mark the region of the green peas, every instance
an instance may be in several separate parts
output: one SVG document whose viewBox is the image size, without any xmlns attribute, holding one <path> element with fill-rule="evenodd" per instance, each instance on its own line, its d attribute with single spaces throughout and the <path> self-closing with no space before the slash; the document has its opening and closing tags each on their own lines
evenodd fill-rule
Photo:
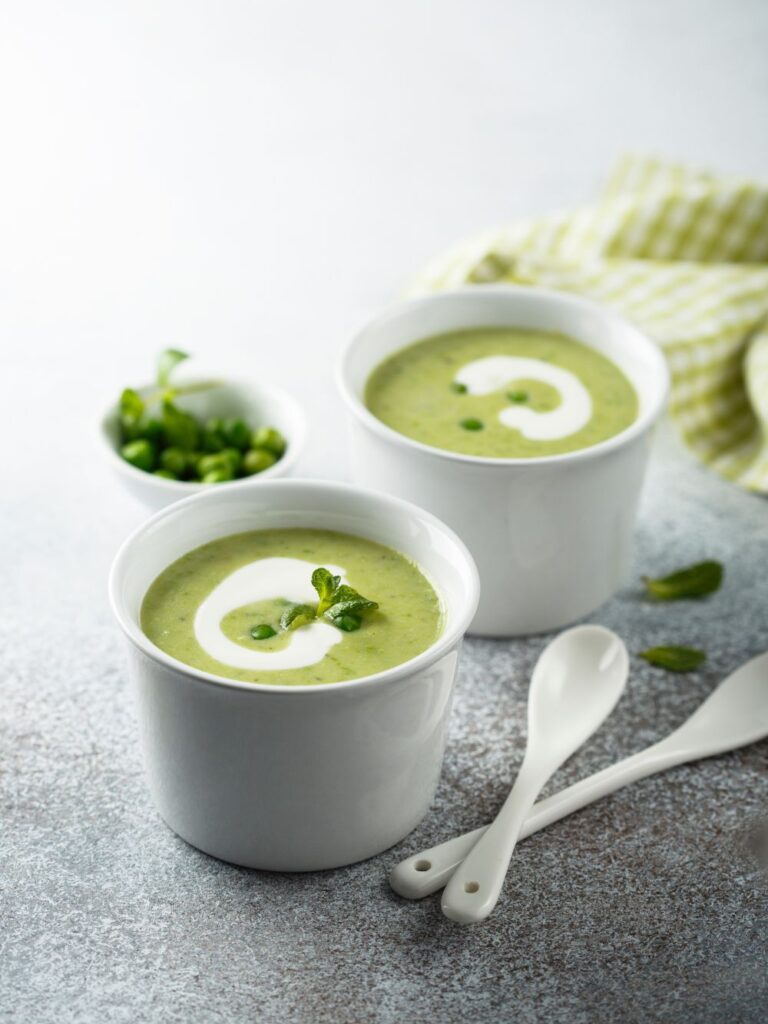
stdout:
<svg viewBox="0 0 768 1024">
<path fill-rule="evenodd" d="M 132 465 L 137 468 L 148 472 L 154 469 L 156 457 L 156 452 L 155 447 L 151 441 L 144 438 L 131 441 L 121 446 L 120 453 L 123 458 Z"/>
<path fill-rule="evenodd" d="M 528 391 L 520 390 L 507 392 L 507 399 L 513 403 L 524 403 L 528 401 L 529 397 Z"/>
<path fill-rule="evenodd" d="M 186 462 L 184 474 L 185 479 L 192 480 L 197 479 L 198 475 L 197 466 L 204 453 L 195 450 L 185 453 Z"/>
<path fill-rule="evenodd" d="M 276 630 L 271 626 L 267 624 L 261 624 L 252 628 L 249 633 L 254 640 L 263 640 L 268 639 L 277 635 Z"/>
<path fill-rule="evenodd" d="M 456 381 L 452 381 L 450 385 L 450 390 L 458 394 L 466 394 L 468 389 L 466 385 L 460 382 Z"/>
<path fill-rule="evenodd" d="M 218 452 L 222 450 L 226 447 L 227 443 L 224 436 L 224 423 L 222 419 L 217 416 L 208 420 L 204 426 L 202 444 L 206 452 Z"/>
<path fill-rule="evenodd" d="M 164 438 L 164 432 L 163 423 L 158 419 L 153 418 L 147 421 L 142 430 L 142 436 L 159 446 L 162 445 Z"/>
<path fill-rule="evenodd" d="M 231 466 L 229 458 L 220 452 L 201 456 L 197 463 L 197 470 L 198 474 L 202 479 L 209 473 L 220 470 L 224 471 L 231 474 Z"/>
<path fill-rule="evenodd" d="M 244 475 L 253 475 L 261 472 L 267 469 L 277 461 L 275 455 L 268 451 L 261 449 L 251 449 L 245 453 L 242 463 L 242 471 Z"/>
<path fill-rule="evenodd" d="M 286 442 L 284 437 L 276 428 L 268 427 L 261 427 L 252 434 L 250 443 L 252 448 L 257 449 L 263 449 L 273 454 L 278 458 L 284 454 L 286 447 Z"/>
<path fill-rule="evenodd" d="M 204 473 L 201 478 L 202 483 L 208 484 L 232 481 L 233 477 L 232 473 L 226 468 L 217 468 Z"/>
<path fill-rule="evenodd" d="M 160 355 L 156 391 L 127 388 L 121 392 L 117 405 L 120 438 L 116 450 L 128 463 L 159 478 L 211 483 L 231 481 L 265 471 L 284 455 L 288 444 L 281 432 L 271 425 L 255 428 L 241 415 L 213 416 L 204 421 L 177 404 L 177 399 L 185 395 L 217 386 L 214 382 L 186 385 L 169 383 L 169 372 L 186 355 L 175 350 L 168 350 Z"/>
<path fill-rule="evenodd" d="M 250 447 L 251 432 L 247 423 L 242 418 L 231 418 L 224 421 L 222 433 L 227 446 L 235 448 L 242 452 L 246 450 Z"/>
<path fill-rule="evenodd" d="M 481 420 L 474 418 L 468 418 L 460 421 L 460 426 L 464 429 L 470 431 L 478 431 L 484 429 L 484 425 Z"/>
<path fill-rule="evenodd" d="M 234 447 L 227 447 L 219 453 L 222 460 L 226 460 L 231 468 L 233 475 L 237 475 L 242 467 L 243 457 L 239 449 Z"/>
<path fill-rule="evenodd" d="M 178 448 L 170 447 L 162 451 L 159 457 L 159 461 L 161 469 L 169 472 L 176 477 L 181 477 L 185 472 L 187 468 L 189 455 Z"/>
<path fill-rule="evenodd" d="M 333 619 L 333 624 L 343 631 L 350 632 L 358 630 L 361 625 L 361 617 L 351 614 L 346 614 Z"/>
</svg>

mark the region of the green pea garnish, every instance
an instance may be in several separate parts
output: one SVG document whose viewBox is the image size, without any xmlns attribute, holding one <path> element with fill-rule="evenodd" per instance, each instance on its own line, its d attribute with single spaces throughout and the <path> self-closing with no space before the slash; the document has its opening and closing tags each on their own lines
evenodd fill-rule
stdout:
<svg viewBox="0 0 768 1024">
<path fill-rule="evenodd" d="M 223 435 L 227 445 L 242 451 L 246 450 L 250 444 L 251 431 L 247 423 L 241 418 L 231 418 L 226 420 L 223 426 Z"/>
<path fill-rule="evenodd" d="M 474 418 L 468 418 L 460 421 L 460 426 L 464 429 L 470 431 L 478 431 L 484 429 L 484 425 L 481 420 Z"/>
<path fill-rule="evenodd" d="M 261 624 L 252 628 L 249 633 L 254 640 L 263 640 L 268 639 L 277 635 L 276 630 L 271 626 L 267 624 Z"/>
<path fill-rule="evenodd" d="M 226 468 L 216 468 L 202 474 L 201 478 L 201 482 L 207 484 L 226 482 L 231 481 L 233 477 L 232 473 Z"/>
<path fill-rule="evenodd" d="M 468 389 L 466 385 L 462 383 L 457 381 L 453 381 L 450 385 L 450 390 L 458 394 L 465 394 Z"/>
<path fill-rule="evenodd" d="M 253 449 L 262 449 L 273 454 L 277 459 L 284 454 L 286 447 L 286 441 L 280 431 L 275 428 L 269 427 L 262 427 L 251 434 L 250 445 Z"/>
<path fill-rule="evenodd" d="M 218 417 L 213 417 L 206 422 L 203 430 L 202 443 L 205 450 L 210 453 L 218 452 L 224 449 L 227 445 L 224 435 L 224 424 L 222 419 Z"/>
<path fill-rule="evenodd" d="M 153 470 L 155 465 L 156 453 L 154 445 L 151 441 L 144 439 L 137 439 L 122 445 L 120 452 L 121 456 L 128 462 L 136 468 L 149 472 Z"/>
<path fill-rule="evenodd" d="M 244 454 L 242 461 L 242 471 L 244 475 L 253 475 L 261 472 L 272 466 L 277 459 L 273 453 L 263 449 L 251 449 Z"/>
<path fill-rule="evenodd" d="M 164 441 L 164 430 L 162 422 L 158 419 L 154 418 L 147 421 L 143 428 L 143 436 L 160 446 Z"/>
<path fill-rule="evenodd" d="M 240 450 L 235 447 L 227 447 L 220 452 L 219 455 L 222 461 L 226 461 L 234 475 L 237 476 L 242 466 L 243 456 Z"/>
<path fill-rule="evenodd" d="M 123 389 L 118 403 L 120 455 L 136 468 L 163 478 L 219 483 L 263 472 L 283 456 L 287 447 L 286 438 L 273 426 L 255 427 L 241 416 L 214 416 L 203 422 L 176 402 L 178 398 L 219 387 L 222 381 L 194 381 L 176 384 L 172 379 L 175 367 L 188 358 L 188 354 L 178 349 L 168 349 L 161 352 L 157 363 L 156 390 L 147 389 L 141 393 L 131 388 Z"/>
<path fill-rule="evenodd" d="M 183 475 L 188 465 L 188 454 L 178 448 L 170 447 L 162 451 L 159 458 L 161 469 L 169 472 L 178 478 Z"/>
<path fill-rule="evenodd" d="M 199 458 L 197 462 L 197 471 L 201 479 L 208 474 L 220 470 L 231 473 L 231 466 L 229 458 L 222 452 L 205 454 Z"/>
<path fill-rule="evenodd" d="M 524 403 L 528 401 L 530 396 L 525 390 L 515 390 L 507 393 L 507 399 L 513 403 Z"/>
</svg>

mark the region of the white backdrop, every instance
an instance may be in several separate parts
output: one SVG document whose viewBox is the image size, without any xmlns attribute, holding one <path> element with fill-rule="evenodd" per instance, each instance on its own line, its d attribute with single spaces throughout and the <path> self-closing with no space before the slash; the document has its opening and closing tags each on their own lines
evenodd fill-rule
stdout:
<svg viewBox="0 0 768 1024">
<path fill-rule="evenodd" d="M 333 357 L 351 329 L 396 294 L 411 272 L 457 237 L 508 218 L 592 198 L 617 151 L 630 147 L 743 173 L 768 174 L 768 5 L 762 0 L 464 0 L 389 0 L 385 3 L 200 0 L 1 0 L 0 9 L 0 324 L 2 419 L 27 423 L 24 456 L 9 452 L 17 487 L 52 459 L 76 458 L 91 437 L 92 418 L 120 385 L 143 379 L 157 350 L 169 343 L 262 370 L 302 397 L 316 427 L 303 469 L 312 474 L 344 474 L 343 443 L 334 442 L 341 417 L 331 391 Z M 51 430 L 51 419 L 69 424 L 67 431 Z"/>
</svg>

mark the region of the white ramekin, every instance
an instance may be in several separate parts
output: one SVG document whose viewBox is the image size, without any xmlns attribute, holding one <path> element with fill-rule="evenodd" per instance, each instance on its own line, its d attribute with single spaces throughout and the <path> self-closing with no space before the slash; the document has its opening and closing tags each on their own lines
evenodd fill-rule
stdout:
<svg viewBox="0 0 768 1024">
<path fill-rule="evenodd" d="M 330 868 L 370 857 L 400 840 L 421 820 L 431 802 L 442 762 L 445 729 L 462 637 L 476 610 L 479 584 L 473 559 L 455 534 L 430 514 L 399 500 L 346 485 L 317 481 L 272 481 L 249 487 L 215 488 L 170 506 L 146 522 L 123 544 L 112 566 L 109 585 L 112 608 L 128 640 L 130 674 L 136 687 L 143 748 L 150 790 L 161 816 L 182 838 L 211 855 L 243 866 L 290 871 Z M 244 530 L 306 526 L 348 532 L 389 545 L 412 558 L 432 580 L 444 603 L 446 619 L 443 634 L 428 650 L 402 665 L 360 680 L 304 687 L 286 687 L 240 683 L 191 668 L 159 650 L 142 632 L 139 622 L 140 605 L 152 580 L 175 559 L 205 542 Z"/>
<path fill-rule="evenodd" d="M 101 421 L 101 436 L 104 450 L 113 471 L 130 494 L 153 511 L 184 498 L 211 488 L 236 487 L 273 480 L 293 473 L 304 446 L 306 430 L 304 413 L 295 399 L 285 392 L 271 385 L 250 380 L 229 378 L 215 388 L 177 397 L 177 404 L 203 421 L 211 417 L 242 417 L 255 429 L 261 426 L 276 427 L 286 439 L 287 447 L 282 457 L 269 468 L 253 476 L 214 485 L 191 481 L 169 480 L 141 470 L 126 462 L 119 454 L 120 436 L 119 411 L 117 403 L 111 406 Z M 158 390 L 155 384 L 138 389 L 143 396 Z M 194 383 L 194 377 L 184 383 Z"/>
<path fill-rule="evenodd" d="M 614 593 L 628 573 L 633 528 L 648 454 L 651 429 L 664 406 L 668 388 L 668 369 L 659 348 L 639 330 L 610 311 L 575 296 L 525 287 L 477 286 L 420 298 L 392 307 L 359 332 L 345 350 L 338 368 L 337 382 L 351 415 L 352 474 L 355 481 L 407 499 L 433 512 L 457 531 L 476 559 L 482 587 L 479 609 L 469 631 L 482 636 L 515 636 L 557 629 L 591 613 Z M 391 353 L 430 335 L 469 327 L 505 325 L 564 333 L 606 354 L 625 372 L 639 394 L 638 418 L 623 432 L 597 445 L 567 454 L 527 459 L 497 459 L 468 456 L 433 448 L 395 432 L 372 415 L 363 403 L 365 384 L 372 370 Z"/>
</svg>

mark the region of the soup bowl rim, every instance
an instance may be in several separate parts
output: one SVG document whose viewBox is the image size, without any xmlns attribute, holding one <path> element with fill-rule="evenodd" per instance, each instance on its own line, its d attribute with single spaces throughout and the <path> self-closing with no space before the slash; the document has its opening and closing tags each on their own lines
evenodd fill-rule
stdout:
<svg viewBox="0 0 768 1024">
<path fill-rule="evenodd" d="M 305 685 L 289 685 L 246 682 L 198 669 L 166 653 L 151 641 L 141 628 L 137 617 L 127 606 L 123 591 L 124 574 L 134 548 L 144 535 L 166 519 L 191 514 L 205 503 L 248 499 L 247 482 L 240 488 L 223 493 L 223 489 L 205 491 L 166 506 L 147 519 L 125 539 L 114 558 L 109 574 L 108 587 L 109 600 L 114 615 L 128 641 L 144 655 L 160 665 L 188 677 L 188 681 L 282 699 L 297 699 L 383 687 L 414 675 L 431 666 L 460 643 L 475 613 L 479 599 L 479 576 L 474 560 L 461 538 L 438 517 L 403 499 L 351 484 L 320 479 L 260 481 L 257 486 L 259 497 L 274 491 L 277 499 L 285 491 L 286 498 L 302 490 L 330 492 L 340 500 L 352 494 L 386 509 L 393 514 L 415 519 L 438 532 L 452 545 L 453 551 L 461 560 L 464 588 L 457 612 L 446 621 L 442 632 L 426 649 L 407 661 L 373 674 L 339 682 Z M 412 560 L 427 577 L 444 605 L 445 596 L 439 583 L 426 572 L 416 556 Z M 316 529 L 334 529 L 319 524 Z M 364 539 L 373 539 L 359 532 Z"/>
<path fill-rule="evenodd" d="M 511 467 L 548 467 L 597 458 L 629 444 L 651 426 L 665 407 L 669 390 L 669 370 L 661 350 L 638 326 L 606 307 L 577 295 L 543 288 L 502 284 L 486 284 L 461 287 L 406 299 L 390 306 L 360 328 L 348 342 L 336 363 L 336 385 L 346 405 L 364 426 L 386 441 L 437 459 L 507 471 Z M 640 409 L 634 419 L 626 428 L 596 444 L 564 453 L 527 457 L 503 457 L 470 455 L 424 443 L 399 432 L 376 417 L 368 408 L 350 379 L 350 359 L 355 351 L 366 344 L 366 336 L 378 330 L 387 323 L 425 305 L 463 296 L 471 297 L 481 302 L 500 295 L 513 296 L 571 308 L 575 312 L 587 312 L 602 319 L 613 331 L 634 335 L 637 344 L 644 346 L 644 353 L 654 365 L 655 385 L 652 396 Z M 619 354 L 609 356 L 635 386 Z M 521 315 L 521 323 L 499 322 L 498 327 L 528 327 Z M 424 339 L 418 336 L 394 351 L 399 351 Z M 369 367 L 368 376 L 380 365 L 380 360 Z M 456 330 L 467 329 L 466 325 L 456 325 Z"/>
</svg>

